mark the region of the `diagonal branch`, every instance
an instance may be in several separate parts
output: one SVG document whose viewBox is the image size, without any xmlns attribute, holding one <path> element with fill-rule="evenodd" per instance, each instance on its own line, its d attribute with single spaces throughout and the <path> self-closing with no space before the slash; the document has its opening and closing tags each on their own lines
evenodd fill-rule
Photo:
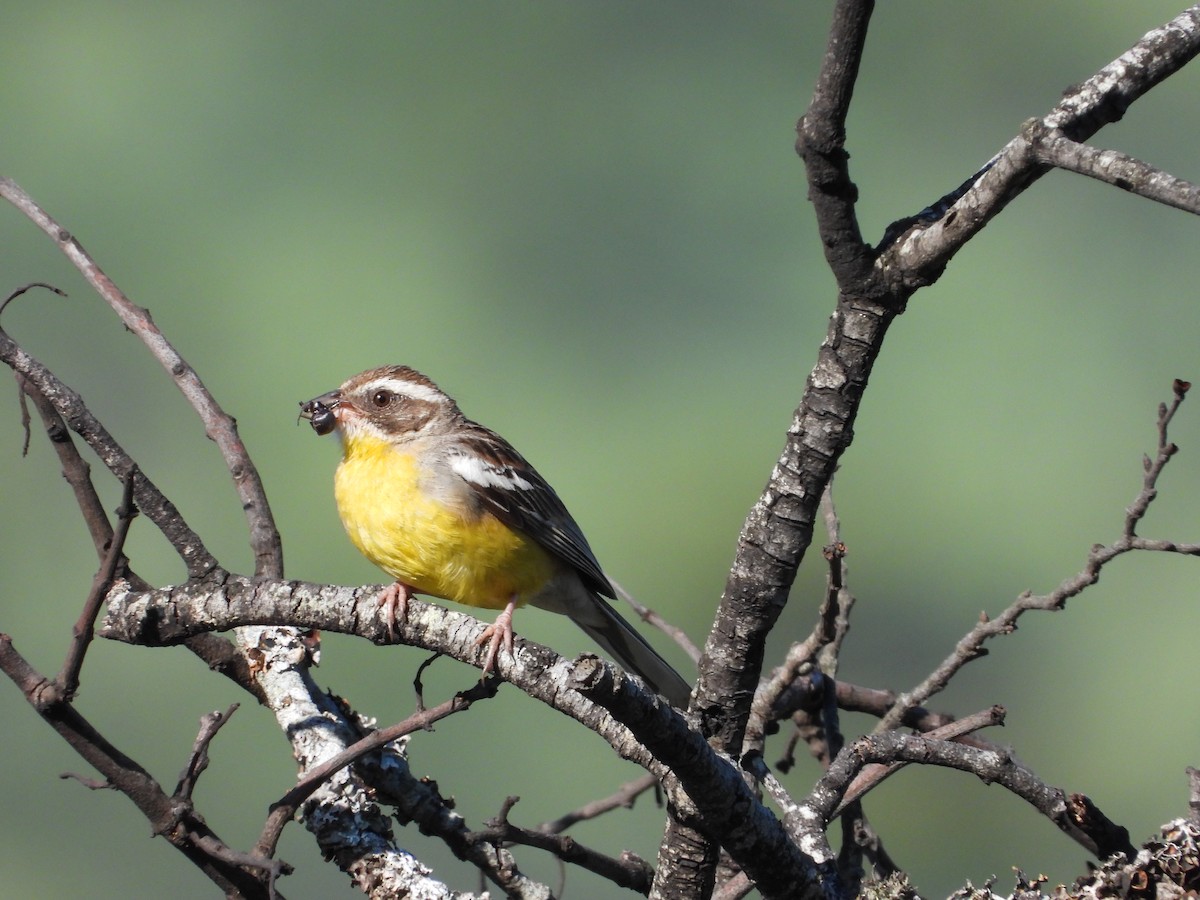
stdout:
<svg viewBox="0 0 1200 900">
<path fill-rule="evenodd" d="M 578 822 L 591 819 L 618 808 L 628 809 L 632 808 L 637 797 L 646 791 L 656 787 L 659 781 L 651 775 L 644 775 L 623 785 L 615 792 L 607 797 L 592 801 L 555 819 L 540 824 L 537 830 L 549 834 L 559 834 Z"/>
<path fill-rule="evenodd" d="M 789 842 L 779 823 L 750 792 L 739 769 L 688 727 L 680 715 L 633 679 L 591 655 L 570 661 L 529 640 L 517 639 L 514 655 L 503 654 L 496 664 L 500 676 L 533 697 L 570 716 L 608 741 L 617 753 L 667 780 L 668 796 L 674 813 L 720 842 L 763 886 L 814 885 L 813 865 Z M 108 596 L 108 613 L 101 633 L 104 637 L 151 645 L 176 643 L 200 631 L 287 622 L 303 627 L 358 635 L 382 644 L 388 642 L 388 627 L 377 602 L 379 586 L 352 588 L 231 576 L 219 584 L 209 581 L 139 593 L 118 584 Z M 437 651 L 480 668 L 487 651 L 476 642 L 486 625 L 470 616 L 412 599 L 406 620 L 395 625 L 395 640 Z M 292 714 L 300 721 L 308 716 L 301 708 Z"/>
<path fill-rule="evenodd" d="M 986 165 L 972 184 L 933 222 L 922 221 L 904 232 L 883 251 L 875 267 L 886 273 L 897 289 L 914 290 L 935 280 L 958 251 L 1011 201 L 1051 168 L 1039 157 L 1025 128 Z M 1065 94 L 1062 100 L 1041 119 L 1042 126 L 1075 142 L 1085 141 L 1106 125 L 1120 120 L 1131 104 L 1179 70 L 1200 53 L 1200 4 L 1194 4 L 1170 21 L 1144 35 L 1133 47 Z"/>
<path fill-rule="evenodd" d="M 892 240 L 875 253 L 864 246 L 854 213 L 857 191 L 850 177 L 845 142 L 845 116 L 855 83 L 873 5 L 869 0 L 842 0 L 836 6 L 828 46 L 812 101 L 798 128 L 797 150 L 806 164 L 809 191 L 826 257 L 838 285 L 838 301 L 816 364 L 807 381 L 782 452 L 761 495 L 745 521 L 721 601 L 703 655 L 692 710 L 715 745 L 731 753 L 738 753 L 763 662 L 765 639 L 785 605 L 796 571 L 811 543 L 818 503 L 853 435 L 853 427 L 871 371 L 891 323 L 915 291 L 936 281 L 952 257 L 994 216 L 1046 171 L 1024 136 L 1018 135 L 974 178 L 951 194 L 932 220 L 919 216 L 910 227 L 888 233 Z M 1161 28 L 1152 31 L 1127 52 L 1074 89 L 1046 117 L 1047 124 L 1080 142 L 1122 116 L 1132 102 L 1186 64 L 1200 49 L 1200 6 L 1194 6 Z M 660 852 L 659 881 L 671 885 L 662 894 L 706 890 L 714 857 L 699 841 L 670 824 Z M 675 839 L 690 841 L 699 850 L 667 865 L 666 852 Z"/>
<path fill-rule="evenodd" d="M 68 427 L 56 408 L 29 380 L 17 374 L 23 393 L 32 400 L 41 418 L 49 440 L 59 458 L 63 476 L 72 489 L 101 561 L 105 559 L 113 537 L 113 528 L 90 476 L 90 466 L 81 456 Z M 213 634 L 201 634 L 188 639 L 185 643 L 210 669 L 226 676 L 250 693 L 261 702 L 264 698 L 261 688 L 251 674 L 246 660 L 227 639 Z M 131 571 L 127 560 L 122 558 L 117 574 L 139 589 L 147 589 L 151 586 Z M 125 485 L 132 483 L 126 478 Z"/>
<path fill-rule="evenodd" d="M 339 722 L 342 712 L 334 708 L 298 721 L 293 717 L 298 709 L 317 710 L 321 695 L 304 671 L 306 652 L 291 656 L 295 636 L 286 628 L 269 635 L 258 629 L 237 633 L 241 659 L 236 659 L 227 641 L 208 635 L 198 636 L 187 643 L 206 660 L 240 682 L 270 707 L 291 741 L 297 759 L 311 762 L 342 749 L 327 733 L 329 722 Z M 18 187 L 0 178 L 0 195 L 13 201 L 52 235 L 78 264 L 85 264 L 85 273 L 102 294 L 128 316 L 127 325 L 140 333 L 164 364 L 174 360 L 170 368 L 179 385 L 199 409 L 213 439 L 222 442 L 226 460 L 248 511 L 258 572 L 279 573 L 283 563 L 268 506 L 253 499 L 262 488 L 229 419 L 210 400 L 195 375 L 173 351 L 143 311 L 131 305 L 66 232 L 61 231 Z M 380 815 L 360 779 L 346 777 L 311 803 L 306 822 L 317 835 L 323 849 L 369 890 L 414 890 L 447 891 L 394 847 L 387 819 Z M 227 575 L 182 517 L 96 419 L 78 396 L 0 330 L 0 357 L 39 391 L 120 480 L 132 480 L 134 498 L 139 508 L 162 531 L 185 562 L 190 579 L 223 579 Z M 255 671 L 247 664 L 252 658 L 262 664 Z"/>
<path fill-rule="evenodd" d="M 137 509 L 133 504 L 133 472 L 125 481 L 122 503 L 118 510 L 118 525 L 114 531 L 104 560 L 94 579 L 83 609 L 73 629 L 72 643 L 56 682 L 65 699 L 72 699 L 79 686 L 79 679 L 86 651 L 94 635 L 94 626 L 102 603 L 124 560 L 123 549 L 133 519 L 137 513 Z"/>
<path fill-rule="evenodd" d="M 63 476 L 72 489 L 100 560 L 104 559 L 112 538 L 113 528 L 90 476 L 90 466 L 81 456 L 70 435 L 69 429 L 56 408 L 33 384 L 21 375 L 17 374 L 18 383 L 24 395 L 33 401 L 51 444 L 59 458 Z M 129 577 L 126 560 L 123 565 L 124 577 Z"/>
<path fill-rule="evenodd" d="M 1147 540 L 1136 535 L 1136 529 L 1157 494 L 1157 482 L 1163 470 L 1178 449 L 1168 438 L 1168 426 L 1187 393 L 1191 383 L 1175 380 L 1173 403 L 1160 405 L 1157 425 L 1158 447 L 1155 459 L 1145 459 L 1142 488 L 1127 510 L 1121 536 L 1111 544 L 1093 546 L 1081 571 L 1063 581 L 1049 594 L 1038 596 L 1026 591 L 995 619 L 984 616 L 957 644 L 953 652 L 923 681 L 911 691 L 900 695 L 891 709 L 876 726 L 876 732 L 897 728 L 908 711 L 943 690 L 955 674 L 968 663 L 986 654 L 985 644 L 988 640 L 1015 632 L 1020 616 L 1029 611 L 1062 611 L 1069 600 L 1097 581 L 1104 567 L 1119 556 L 1135 550 L 1178 553 L 1183 555 L 1200 556 L 1200 543 L 1181 543 L 1163 540 Z"/>
<path fill-rule="evenodd" d="M 208 437 L 216 443 L 227 466 L 246 514 L 258 574 L 271 577 L 282 577 L 282 546 L 259 475 L 238 434 L 235 420 L 223 411 L 194 371 L 152 321 L 148 311 L 134 304 L 100 268 L 74 236 L 60 225 L 11 179 L 0 177 L 0 196 L 11 203 L 51 238 L 97 292 L 114 310 L 128 329 L 139 337 L 168 373 L 204 423 Z"/>
<path fill-rule="evenodd" d="M 221 573 L 219 563 L 208 551 L 200 537 L 191 529 L 175 507 L 161 492 L 87 407 L 80 395 L 63 383 L 45 366 L 26 352 L 6 333 L 0 328 L 0 360 L 8 365 L 45 397 L 68 424 L 91 448 L 115 476 L 122 481 L 131 480 L 133 484 L 133 498 L 138 507 L 163 533 L 187 566 L 189 577 L 200 578 Z"/>
<path fill-rule="evenodd" d="M 107 783 L 127 796 L 151 824 L 154 834 L 162 836 L 192 862 L 229 896 L 267 899 L 269 891 L 265 885 L 217 852 L 226 846 L 190 807 L 167 795 L 153 778 L 139 765 L 107 741 L 72 705 L 61 698 L 61 693 L 53 683 L 39 674 L 16 649 L 8 635 L 0 634 L 0 669 L 17 685 L 33 708 L 73 749 L 105 778 Z"/>
<path fill-rule="evenodd" d="M 471 833 L 472 840 L 493 845 L 516 844 L 534 847 L 546 851 L 566 863 L 571 863 L 600 876 L 615 886 L 645 894 L 649 889 L 653 875 L 651 867 L 635 854 L 625 852 L 617 859 L 581 844 L 572 837 L 539 830 L 532 830 L 515 825 L 509 821 L 508 816 L 519 797 L 508 797 L 498 815 L 485 823 L 487 828 Z"/>
<path fill-rule="evenodd" d="M 1005 751 L 978 748 L 966 744 L 895 732 L 863 736 L 845 748 L 799 806 L 790 822 L 805 835 L 804 840 L 825 843 L 824 831 L 850 786 L 867 766 L 878 764 L 916 763 L 949 767 L 973 774 L 987 784 L 998 784 L 1024 800 L 1048 818 L 1062 831 L 1095 854 L 1098 850 L 1096 839 L 1080 826 L 1085 823 L 1079 813 L 1091 804 L 1079 795 L 1067 796 L 1062 790 L 1048 785 Z"/>
<path fill-rule="evenodd" d="M 394 725 L 374 731 L 337 754 L 312 767 L 306 771 L 298 784 L 273 805 L 269 817 L 255 848 L 256 853 L 269 857 L 274 855 L 278 841 L 286 824 L 293 819 L 300 805 L 339 770 L 355 763 L 364 756 L 418 730 L 429 729 L 435 722 L 468 709 L 475 700 L 495 696 L 495 684 L 486 681 L 432 708 L 423 710 Z"/>
<path fill-rule="evenodd" d="M 1027 126 L 1026 132 L 1036 157 L 1042 163 L 1090 177 L 1142 197 L 1195 214 L 1200 214 L 1200 185 L 1178 178 L 1147 163 L 1114 150 L 1102 149 L 1074 141 L 1061 133 L 1051 132 L 1041 121 L 1033 120 Z"/>
</svg>

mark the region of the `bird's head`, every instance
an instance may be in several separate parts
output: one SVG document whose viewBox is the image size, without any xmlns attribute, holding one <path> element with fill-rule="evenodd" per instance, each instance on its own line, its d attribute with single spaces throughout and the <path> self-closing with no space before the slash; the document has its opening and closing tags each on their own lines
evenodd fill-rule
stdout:
<svg viewBox="0 0 1200 900">
<path fill-rule="evenodd" d="M 337 430 L 345 444 L 366 436 L 392 443 L 420 436 L 437 434 L 461 418 L 457 405 L 426 376 L 406 366 L 386 366 L 360 373 L 346 381 L 338 389 L 300 403 L 300 417 L 307 419 L 318 436 Z"/>
</svg>

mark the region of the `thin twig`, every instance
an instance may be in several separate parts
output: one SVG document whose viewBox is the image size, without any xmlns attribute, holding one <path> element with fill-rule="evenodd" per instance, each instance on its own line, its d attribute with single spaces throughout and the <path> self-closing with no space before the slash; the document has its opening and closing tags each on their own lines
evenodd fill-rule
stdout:
<svg viewBox="0 0 1200 900">
<path fill-rule="evenodd" d="M 700 650 L 687 634 L 680 628 L 671 623 L 655 610 L 642 604 L 629 592 L 618 583 L 610 578 L 609 580 L 619 597 L 629 605 L 641 620 L 663 632 L 683 650 L 693 662 L 698 662 L 700 655 Z"/>
<path fill-rule="evenodd" d="M 1194 214 L 1200 214 L 1200 185 L 1176 177 L 1143 161 L 1114 150 L 1098 148 L 1074 141 L 1062 134 L 1053 132 L 1038 120 L 1032 120 L 1027 131 L 1038 160 L 1046 164 L 1092 178 L 1145 198 Z"/>
<path fill-rule="evenodd" d="M 415 695 L 416 711 L 421 713 L 426 711 L 424 696 L 423 675 L 426 669 L 443 655 L 439 652 L 435 651 L 418 666 L 413 678 L 413 687 Z"/>
<path fill-rule="evenodd" d="M 592 819 L 618 808 L 631 810 L 636 799 L 644 792 L 657 787 L 659 781 L 652 775 L 647 774 L 625 784 L 612 794 L 607 797 L 590 802 L 553 820 L 540 824 L 537 830 L 550 834 L 559 834 L 578 822 Z"/>
<path fill-rule="evenodd" d="M 21 454 L 23 458 L 28 455 L 31 435 L 30 430 L 30 418 L 27 407 L 24 381 L 18 373 L 17 378 L 19 389 L 18 399 L 21 415 L 21 424 L 24 435 Z M 47 283 L 41 282 L 31 282 L 11 292 L 0 304 L 0 316 L 11 301 L 35 287 L 40 287 L 48 290 L 63 297 L 67 296 L 66 292 Z"/>
<path fill-rule="evenodd" d="M 216 443 L 227 466 L 247 517 L 251 544 L 256 560 L 256 574 L 268 577 L 283 577 L 282 546 L 260 477 L 239 436 L 235 420 L 223 411 L 196 373 L 154 324 L 147 310 L 134 304 L 100 268 L 78 241 L 11 179 L 0 177 L 0 196 L 10 202 L 51 238 L 97 292 L 117 314 L 128 329 L 139 337 L 171 377 L 203 422 L 208 436 Z"/>
<path fill-rule="evenodd" d="M 89 446 L 116 477 L 123 482 L 131 477 L 134 484 L 134 500 L 142 513 L 160 529 L 187 566 L 189 578 L 200 579 L 223 572 L 217 561 L 208 551 L 199 535 L 193 531 L 177 510 L 93 414 L 77 393 L 66 385 L 45 366 L 26 352 L 6 333 L 0 328 L 0 359 L 29 381 L 54 407 L 57 412 Z"/>
<path fill-rule="evenodd" d="M 208 748 L 218 732 L 230 719 L 233 713 L 239 708 L 239 704 L 234 703 L 224 713 L 214 711 L 201 717 L 200 729 L 194 742 L 193 749 L 181 774 L 174 792 L 176 798 L 190 802 L 199 776 L 209 765 Z"/>
<path fill-rule="evenodd" d="M 980 620 L 957 644 L 953 652 L 925 679 L 911 691 L 900 695 L 892 708 L 877 725 L 875 731 L 879 732 L 896 728 L 910 708 L 925 704 L 929 698 L 944 689 L 954 675 L 968 663 L 986 654 L 985 644 L 989 639 L 1014 633 L 1018 619 L 1028 611 L 1062 611 L 1069 599 L 1078 595 L 1098 580 L 1104 567 L 1113 560 L 1126 553 L 1139 550 L 1176 553 L 1184 555 L 1200 556 L 1200 544 L 1143 539 L 1135 531 L 1157 495 L 1157 481 L 1163 470 L 1178 449 L 1168 438 L 1169 423 L 1186 396 L 1191 383 L 1176 379 L 1173 385 L 1173 399 L 1170 405 L 1160 404 L 1157 424 L 1158 444 L 1155 459 L 1144 459 L 1143 487 L 1127 509 L 1121 536 L 1111 544 L 1093 546 L 1081 571 L 1062 582 L 1048 594 L 1037 596 L 1027 591 L 1021 595 L 995 619 L 982 614 Z"/>
<path fill-rule="evenodd" d="M 154 834 L 162 836 L 192 862 L 211 880 L 228 894 L 248 898 L 267 898 L 270 892 L 261 882 L 241 869 L 201 848 L 200 842 L 205 839 L 222 843 L 201 817 L 166 794 L 158 784 L 142 767 L 111 744 L 69 703 L 64 701 L 56 684 L 38 673 L 16 649 L 8 635 L 0 634 L 0 669 L 14 682 L 37 713 L 85 760 L 103 776 L 104 784 L 126 795 L 150 823 Z M 83 779 L 91 787 L 96 786 Z"/>
<path fill-rule="evenodd" d="M 490 678 L 438 705 L 414 714 L 394 725 L 373 732 L 349 746 L 343 751 L 306 771 L 298 783 L 270 807 L 271 811 L 253 851 L 266 857 L 272 857 L 285 825 L 293 819 L 301 804 L 338 771 L 354 763 L 365 755 L 415 731 L 428 729 L 437 721 L 467 709 L 475 702 L 495 696 L 500 682 Z"/>
<path fill-rule="evenodd" d="M 109 790 L 115 790 L 116 788 L 110 781 L 91 778 L 72 772 L 64 772 L 59 774 L 59 778 L 65 780 L 73 780 L 92 791 Z"/>
<path fill-rule="evenodd" d="M 743 754 L 763 750 L 767 729 L 775 722 L 790 715 L 796 707 L 792 698 L 797 696 L 793 688 L 800 677 L 810 672 L 816 662 L 821 672 L 836 676 L 838 658 L 842 644 L 849 630 L 849 614 L 855 602 L 854 595 L 845 587 L 847 547 L 840 539 L 840 527 L 830 481 L 822 498 L 821 509 L 830 541 L 823 549 L 823 556 L 828 565 L 825 595 L 817 617 L 817 622 L 808 637 L 790 647 L 783 661 L 758 687 L 753 701 L 743 744 Z"/>
<path fill-rule="evenodd" d="M 484 830 L 472 832 L 470 836 L 472 840 L 496 845 L 517 844 L 534 847 L 550 853 L 563 862 L 573 864 L 604 878 L 616 886 L 646 894 L 649 890 L 654 872 L 649 864 L 635 854 L 626 852 L 618 859 L 589 848 L 569 836 L 550 833 L 540 829 L 530 830 L 511 824 L 508 819 L 508 814 L 519 798 L 509 797 L 502 806 L 499 814 L 486 823 L 488 827 Z"/>
<path fill-rule="evenodd" d="M 254 854 L 238 851 L 207 835 L 202 835 L 195 838 L 194 843 L 211 858 L 225 862 L 232 866 L 263 870 L 267 877 L 268 900 L 279 900 L 280 896 L 276 889 L 277 879 L 293 873 L 293 867 L 285 861 L 262 857 Z"/>
<path fill-rule="evenodd" d="M 68 427 L 55 407 L 33 383 L 18 373 L 16 377 L 22 391 L 22 398 L 31 399 L 38 412 L 51 445 L 58 456 L 64 478 L 71 487 L 96 550 L 98 558 L 103 562 L 112 539 L 112 527 L 103 504 L 90 476 L 91 467 L 81 456 L 72 438 Z M 130 577 L 126 566 L 124 577 Z"/>
<path fill-rule="evenodd" d="M 28 291 L 36 287 L 46 289 L 64 298 L 68 296 L 66 292 L 54 286 L 44 282 L 32 282 L 15 289 L 0 302 L 0 315 L 8 305 L 8 304 Z"/>
<path fill-rule="evenodd" d="M 138 511 L 133 502 L 133 490 L 135 471 L 131 471 L 125 480 L 121 504 L 117 510 L 118 522 L 113 534 L 104 560 L 95 577 L 81 613 L 73 628 L 72 640 L 62 667 L 56 681 L 66 699 L 72 698 L 79 687 L 79 679 L 87 649 L 93 639 L 95 622 L 105 598 L 124 560 L 123 548 L 132 522 Z"/>
</svg>

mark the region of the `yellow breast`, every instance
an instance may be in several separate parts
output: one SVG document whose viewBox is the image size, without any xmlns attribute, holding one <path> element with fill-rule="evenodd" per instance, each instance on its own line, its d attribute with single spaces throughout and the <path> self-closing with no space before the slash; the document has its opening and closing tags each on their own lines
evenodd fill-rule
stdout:
<svg viewBox="0 0 1200 900">
<path fill-rule="evenodd" d="M 433 475 L 416 453 L 402 451 L 375 437 L 357 436 L 345 443 L 345 454 L 335 476 L 335 494 L 340 516 L 352 541 L 364 555 L 390 575 L 423 593 L 475 606 L 501 609 L 515 596 L 520 604 L 549 581 L 557 565 L 534 540 L 507 527 L 490 513 L 473 508 L 469 502 L 451 503 L 426 491 Z M 470 487 L 463 483 L 463 499 L 467 501 Z"/>
</svg>

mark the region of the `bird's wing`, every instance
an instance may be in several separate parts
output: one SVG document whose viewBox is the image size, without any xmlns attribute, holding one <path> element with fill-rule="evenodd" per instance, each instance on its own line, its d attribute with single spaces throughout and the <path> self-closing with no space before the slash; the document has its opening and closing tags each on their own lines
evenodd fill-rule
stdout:
<svg viewBox="0 0 1200 900">
<path fill-rule="evenodd" d="M 469 422 L 470 430 L 446 449 L 448 463 L 452 471 L 467 483 L 486 509 L 507 525 L 531 537 L 546 550 L 578 570 L 588 587 L 608 597 L 615 597 L 615 592 L 604 574 L 581 530 L 551 486 L 508 442 L 493 432 L 473 422 Z"/>
</svg>

